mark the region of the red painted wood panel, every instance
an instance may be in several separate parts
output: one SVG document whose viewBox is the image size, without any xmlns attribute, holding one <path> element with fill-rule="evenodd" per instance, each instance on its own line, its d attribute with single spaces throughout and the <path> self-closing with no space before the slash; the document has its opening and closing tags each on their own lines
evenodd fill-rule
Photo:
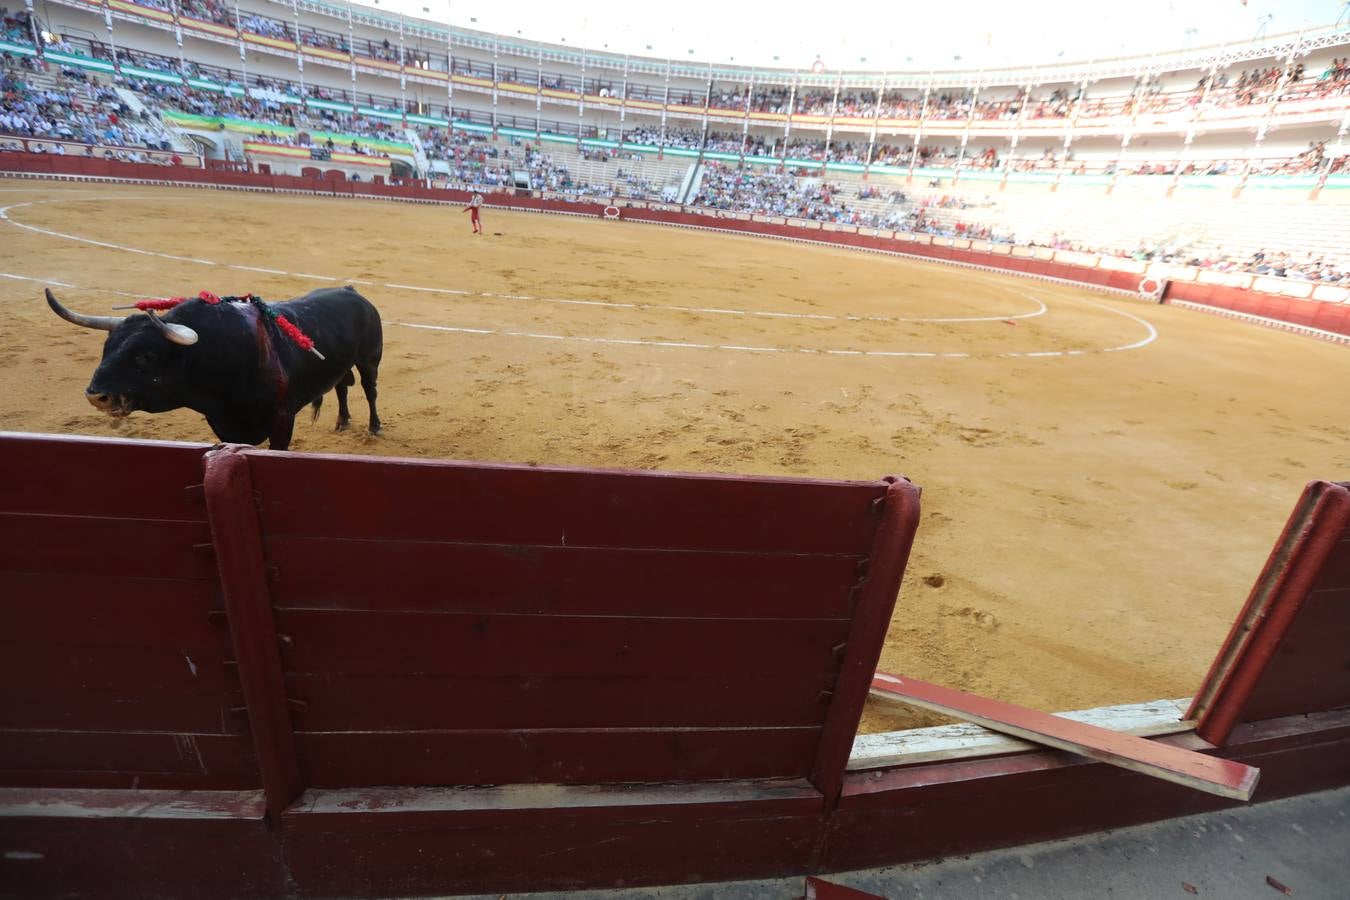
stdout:
<svg viewBox="0 0 1350 900">
<path fill-rule="evenodd" d="M 1350 485 L 1314 481 L 1306 487 L 1187 714 L 1198 721 L 1197 733 L 1213 743 L 1222 744 L 1238 723 L 1266 717 L 1291 715 L 1350 705 L 1350 606 L 1339 589 L 1350 568 Z"/>
<path fill-rule="evenodd" d="M 405 612 L 367 612 L 285 609 L 277 611 L 277 629 L 291 638 L 282 657 L 287 671 L 319 673 L 538 676 L 544 677 L 706 675 L 764 675 L 832 672 L 837 664 L 832 651 L 848 637 L 848 620 L 670 619 L 582 616 L 545 616 Z"/>
<path fill-rule="evenodd" d="M 647 823 L 653 821 L 697 823 L 725 816 L 743 816 L 748 811 L 763 817 L 816 815 L 827 811 L 823 796 L 805 779 L 797 778 L 694 782 L 690 783 L 555 785 L 546 793 L 527 785 L 466 787 L 442 786 L 415 788 L 380 786 L 362 788 L 310 789 L 282 816 L 286 833 L 366 833 L 374 831 L 401 831 L 419 827 L 451 830 L 521 825 L 521 815 L 546 814 L 553 827 Z"/>
<path fill-rule="evenodd" d="M 238 688 L 237 679 L 222 665 L 197 665 L 195 657 L 189 662 L 191 647 L 186 657 L 181 647 L 140 648 L 130 651 L 124 647 L 57 646 L 60 652 L 54 652 L 53 645 L 10 644 L 0 654 L 0 680 L 9 685 L 35 689 L 32 673 L 43 672 L 43 684 L 62 688 L 77 689 L 102 684 L 134 690 L 139 689 L 151 694 L 175 691 L 188 684 L 199 684 L 204 691 L 231 690 Z"/>
<path fill-rule="evenodd" d="M 23 477 L 9 477 L 0 482 L 0 512 L 119 517 L 124 518 L 205 521 L 205 510 L 199 495 L 195 500 L 184 487 L 202 482 L 201 455 L 206 446 L 5 433 L 0 441 L 0 472 L 23 473 Z"/>
<path fill-rule="evenodd" d="M 276 571 L 271 592 L 278 607 L 558 613 L 639 616 L 730 617 L 845 617 L 849 615 L 849 593 L 857 578 L 858 557 L 760 553 L 699 553 L 653 550 L 382 540 L 346 540 L 281 536 L 265 540 L 267 559 Z"/>
<path fill-rule="evenodd" d="M 0 726 L 12 728 L 226 731 L 225 714 L 235 702 L 223 662 L 232 656 L 225 628 L 207 618 L 214 601 L 211 582 L 145 578 L 107 578 L 59 573 L 39 574 L 0 572 L 0 671 Z"/>
<path fill-rule="evenodd" d="M 707 676 L 695 671 L 684 675 L 661 678 L 484 677 L 405 675 L 292 674 L 287 677 L 288 695 L 304 701 L 306 706 L 293 717 L 298 726 L 311 731 L 419 730 L 441 728 L 479 729 L 546 728 L 609 728 L 821 725 L 826 714 L 828 694 L 836 680 L 832 672 L 766 676 L 746 675 Z"/>
<path fill-rule="evenodd" d="M 474 464 L 250 452 L 254 485 L 263 497 L 261 517 L 265 533 L 356 538 L 407 539 L 571 546 L 857 554 L 866 548 L 879 521 L 868 513 L 885 488 L 877 482 L 836 483 L 636 472 L 596 472 Z"/>
<path fill-rule="evenodd" d="M 252 770 L 247 740 L 235 735 L 201 733 L 7 730 L 0 731 L 0 769 L 12 771 L 56 772 L 81 770 L 119 772 L 169 773 L 194 776 L 205 788 L 211 776 L 230 778 L 249 775 Z"/>
<path fill-rule="evenodd" d="M 1320 576 L 1315 583 L 1316 590 L 1323 591 L 1345 590 L 1350 587 L 1350 537 L 1345 537 L 1335 544 L 1330 551 L 1321 571 Z"/>
<path fill-rule="evenodd" d="M 123 814 L 112 808 L 101 818 L 11 818 L 0 816 L 0 847 L 35 855 L 28 858 L 0 859 L 0 893 L 8 897 L 172 898 L 192 897 L 196 900 L 243 900 L 247 898 L 277 898 L 287 895 L 280 845 L 258 818 L 181 818 L 157 816 L 144 796 L 148 791 L 126 791 L 143 815 Z"/>
<path fill-rule="evenodd" d="M 888 900 L 881 896 L 814 877 L 807 877 L 806 882 L 806 893 L 803 900 Z"/>
<path fill-rule="evenodd" d="M 821 730 L 816 727 L 679 729 L 575 729 L 462 731 L 296 732 L 306 783 L 317 788 L 398 784 L 404 785 L 655 782 L 714 779 L 800 777 L 808 773 Z"/>
<path fill-rule="evenodd" d="M 838 682 L 832 698 L 826 726 L 812 771 L 811 780 L 831 804 L 837 800 L 869 687 L 877 667 L 917 528 L 920 512 L 920 489 L 907 481 L 898 479 L 889 485 L 881 510 L 882 521 L 866 566 L 865 579 L 860 588 L 860 597 L 841 662 Z"/>
<path fill-rule="evenodd" d="M 210 581 L 146 577 L 111 577 L 63 571 L 17 572 L 0 570 L 0 633 L 0 643 L 46 644 L 104 646 L 190 648 L 215 652 L 220 659 L 229 646 L 223 629 L 209 620 L 209 613 L 220 606 L 214 585 Z"/>
<path fill-rule="evenodd" d="M 159 577 L 180 579 L 209 578 L 212 570 L 211 555 L 193 549 L 195 545 L 209 544 L 210 532 L 203 523 L 25 514 L 0 513 L 0 571 L 17 572 L 65 571 L 70 573 L 137 578 Z"/>
<path fill-rule="evenodd" d="M 204 492 L 236 666 L 248 718 L 248 727 L 266 798 L 268 812 L 275 819 L 304 791 L 290 721 L 290 707 L 281 666 L 280 644 L 269 593 L 254 491 L 247 460 L 237 447 L 216 447 L 204 456 Z"/>
<path fill-rule="evenodd" d="M 167 731 L 180 730 L 199 733 L 235 733 L 243 727 L 243 720 L 229 711 L 242 705 L 242 695 L 230 696 L 198 683 L 195 679 L 149 692 L 143 683 L 122 677 L 114 670 L 99 680 L 89 682 L 86 686 L 37 684 L 19 691 L 0 691 L 0 729 L 17 729 L 77 731 Z M 44 648 L 44 654 L 61 653 L 61 648 Z M 8 652 L 9 647 L 0 647 L 0 653 Z"/>
<path fill-rule="evenodd" d="M 1278 654 L 1272 657 L 1258 685 L 1243 710 L 1244 721 L 1254 721 L 1301 710 L 1331 709 L 1350 706 L 1350 587 L 1334 591 L 1315 591 L 1305 599 L 1297 621 L 1285 635 Z"/>
<path fill-rule="evenodd" d="M 24 769 L 0 769 L 0 785 L 14 788 L 91 790 L 156 789 L 187 791 L 245 790 L 258 788 L 260 783 L 256 773 L 244 769 L 234 772 L 219 772 L 210 774 L 163 772 L 132 769 L 85 769 L 69 768 L 60 770 Z"/>
<path fill-rule="evenodd" d="M 749 810 L 741 817 L 716 817 L 699 824 L 666 822 L 658 817 L 636 829 L 625 826 L 568 827 L 566 842 L 560 846 L 546 814 L 535 815 L 536 827 L 481 831 L 409 831 L 363 835 L 297 836 L 287 840 L 287 859 L 300 896 L 366 895 L 440 893 L 450 886 L 456 892 L 530 891 L 668 884 L 720 878 L 748 878 L 804 871 L 818 828 L 818 816 L 757 817 Z M 367 862 L 358 869 L 338 862 L 356 856 Z"/>
</svg>

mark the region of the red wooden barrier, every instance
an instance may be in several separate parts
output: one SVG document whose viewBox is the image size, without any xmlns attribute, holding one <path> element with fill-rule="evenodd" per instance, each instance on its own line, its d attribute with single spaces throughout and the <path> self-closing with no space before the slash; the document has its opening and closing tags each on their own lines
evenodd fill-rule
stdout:
<svg viewBox="0 0 1350 900">
<path fill-rule="evenodd" d="M 5 698 L 0 711 L 0 784 L 87 787 L 243 788 L 258 785 L 242 724 L 229 711 L 238 704 L 238 680 L 225 664 L 231 657 L 227 632 L 211 615 L 220 607 L 209 548 L 211 538 L 200 493 L 201 449 L 192 446 L 17 436 L 0 441 L 0 469 L 25 476 L 6 479 L 0 506 L 0 597 L 4 597 L 0 678 Z M 139 470 L 154 477 L 125 479 L 119 473 Z"/>
<path fill-rule="evenodd" d="M 905 482 L 847 483 L 565 470 L 239 451 L 216 453 L 203 487 L 203 447 L 25 435 L 0 435 L 0 467 L 25 476 L 0 481 L 0 873 L 8 891 L 33 895 L 349 896 L 542 889 L 780 875 L 913 859 L 1212 809 L 1192 792 L 1055 751 L 842 774 L 862 698 L 884 636 L 917 514 L 917 490 Z M 1259 762 L 1263 798 L 1350 782 L 1350 729 L 1341 627 L 1348 567 L 1339 556 L 1307 601 L 1288 613 L 1288 591 L 1273 594 L 1264 619 L 1283 625 L 1276 653 L 1251 692 L 1220 684 L 1212 706 L 1297 714 L 1239 724 L 1217 756 Z M 1294 685 L 1313 685 L 1297 706 L 1263 706 L 1263 691 L 1286 705 Z M 1214 754 L 1199 738 L 1182 735 L 1167 742 Z"/>
<path fill-rule="evenodd" d="M 811 773 L 831 705 L 827 700 L 841 662 L 834 651 L 849 641 L 876 642 L 869 654 L 874 666 L 888 613 L 863 636 L 849 634 L 857 564 L 867 556 L 881 518 L 862 515 L 887 494 L 884 485 L 839 486 L 448 466 L 420 467 L 380 461 L 257 454 L 249 457 L 255 486 L 263 497 L 262 527 L 269 558 L 280 574 L 274 592 L 279 629 L 290 636 L 284 661 L 291 685 L 304 685 L 318 725 L 299 715 L 298 741 L 310 783 L 321 786 L 460 783 L 581 782 L 806 776 Z M 709 697 L 735 683 L 758 683 L 775 696 L 761 708 L 746 694 Z M 867 687 L 862 683 L 836 701 L 858 706 L 837 726 L 850 741 Z M 891 585 L 859 609 L 889 611 L 899 573 L 881 572 L 878 583 Z M 379 597 L 392 567 L 402 574 L 407 588 Z M 613 705 L 596 706 L 591 689 L 603 690 Z M 383 686 L 397 699 L 391 708 L 380 701 Z M 889 504 L 909 508 L 902 490 Z"/>
<path fill-rule="evenodd" d="M 1238 723 L 1350 706 L 1350 484 L 1315 482 L 1309 483 L 1187 716 L 1199 719 L 1198 734 L 1214 743 L 1225 743 Z M 1337 657 L 1343 663 L 1330 669 L 1312 662 Z"/>
</svg>

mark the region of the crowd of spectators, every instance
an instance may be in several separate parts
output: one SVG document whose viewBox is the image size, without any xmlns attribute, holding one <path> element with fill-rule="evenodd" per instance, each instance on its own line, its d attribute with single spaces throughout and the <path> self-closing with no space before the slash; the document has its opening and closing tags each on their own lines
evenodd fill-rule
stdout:
<svg viewBox="0 0 1350 900">
<path fill-rule="evenodd" d="M 1134 250 L 1097 250 L 1093 252 L 1145 261 L 1156 261 L 1222 272 L 1230 272 L 1338 284 L 1344 282 L 1350 283 L 1350 269 L 1319 254 L 1307 253 L 1300 258 L 1286 251 L 1272 252 L 1263 248 L 1250 254 L 1226 252 L 1220 249 L 1192 249 L 1163 242 L 1156 244 L 1141 240 Z M 1070 246 L 1062 237 L 1055 236 L 1055 242 Z"/>
<path fill-rule="evenodd" d="M 233 8 L 229 6 L 222 0 L 179 0 L 179 4 L 181 15 L 203 21 L 234 27 L 235 23 Z"/>
<path fill-rule="evenodd" d="M 751 98 L 750 105 L 751 110 L 761 112 L 777 114 L 786 114 L 789 110 L 789 105 L 791 101 L 792 91 L 787 87 L 763 88 L 754 92 Z"/>
<path fill-rule="evenodd" d="M 1201 78 L 1190 96 L 1184 88 L 1168 90 L 1157 77 L 1141 76 L 1127 93 L 1088 99 L 1081 85 L 1061 86 L 1036 96 L 1032 88 L 1023 88 L 1010 95 L 978 97 L 972 92 L 937 91 L 928 93 L 890 89 L 879 95 L 873 90 L 839 91 L 814 89 L 760 88 L 747 96 L 744 88 L 713 89 L 710 106 L 726 109 L 745 109 L 769 113 L 858 118 L 917 119 L 961 120 L 970 117 L 986 120 L 1014 120 L 1024 113 L 1031 119 L 1070 118 L 1077 107 L 1085 118 L 1175 111 L 1196 105 L 1208 89 L 1210 104 L 1222 106 L 1248 105 L 1269 99 L 1281 85 L 1280 97 L 1289 99 L 1350 88 L 1350 58 L 1336 58 L 1317 79 L 1310 79 L 1305 63 L 1244 70 L 1232 77 L 1223 72 Z"/>
<path fill-rule="evenodd" d="M 709 131 L 703 149 L 714 152 L 739 154 L 742 148 L 743 138 L 741 134 L 728 132 Z"/>
<path fill-rule="evenodd" d="M 33 38 L 29 12 L 21 10 L 11 13 L 7 7 L 0 7 L 0 38 L 15 43 L 31 43 Z"/>
<path fill-rule="evenodd" d="M 43 76 L 36 61 L 26 59 L 7 63 L 0 72 L 0 133 L 13 136 L 77 142 L 95 146 L 171 150 L 172 146 L 162 132 L 145 113 L 135 114 L 112 88 L 98 83 L 78 70 L 62 69 L 52 78 Z"/>
<path fill-rule="evenodd" d="M 174 10 L 172 4 L 167 0 L 131 0 L 135 4 L 141 6 L 163 12 L 173 14 Z"/>
<path fill-rule="evenodd" d="M 312 47 L 337 51 L 345 53 L 350 52 L 350 45 L 346 37 L 328 32 L 320 32 L 309 27 L 300 31 L 299 35 L 300 43 Z"/>
<path fill-rule="evenodd" d="M 242 30 L 261 36 L 281 40 L 294 40 L 295 36 L 289 24 L 273 19 L 255 14 L 251 14 L 243 18 L 241 22 Z"/>
<path fill-rule="evenodd" d="M 149 80 L 128 79 L 129 86 L 143 96 L 154 108 L 165 107 L 208 118 L 229 117 L 296 130 L 291 136 L 263 128 L 253 137 L 256 141 L 297 146 L 314 146 L 313 132 L 327 132 L 344 136 L 341 151 L 369 155 L 385 156 L 357 138 L 403 143 L 407 141 L 406 135 L 389 121 L 356 113 L 348 113 L 291 103 L 282 89 L 286 86 L 261 80 L 242 94 L 221 94 Z M 316 99 L 331 99 L 331 92 L 312 86 L 307 93 Z"/>
<path fill-rule="evenodd" d="M 905 195 L 895 190 L 887 195 L 873 192 L 864 197 L 857 188 L 849 188 L 817 178 L 803 176 L 793 171 L 767 171 L 716 163 L 705 163 L 703 177 L 691 205 L 730 212 L 777 216 L 891 229 L 908 226 L 913 214 L 905 207 Z M 865 208 L 850 200 L 869 201 Z"/>
</svg>

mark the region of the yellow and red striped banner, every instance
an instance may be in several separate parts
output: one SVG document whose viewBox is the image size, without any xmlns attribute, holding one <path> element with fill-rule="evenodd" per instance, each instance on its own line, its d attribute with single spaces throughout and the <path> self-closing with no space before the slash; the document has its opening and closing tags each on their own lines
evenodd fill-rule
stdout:
<svg viewBox="0 0 1350 900">
<path fill-rule="evenodd" d="M 165 11 L 146 7 L 120 0 L 107 0 L 110 8 L 133 15 L 137 15 L 171 24 L 174 20 L 172 13 Z"/>
<path fill-rule="evenodd" d="M 400 72 L 402 67 L 397 63 L 376 59 L 372 57 L 358 55 L 356 59 L 357 65 L 382 69 L 387 71 Z"/>
<path fill-rule="evenodd" d="M 294 51 L 297 49 L 296 44 L 292 41 L 267 37 L 250 32 L 243 32 L 243 39 L 245 42 L 258 44 L 284 50 Z"/>
<path fill-rule="evenodd" d="M 247 154 L 284 157 L 312 161 L 318 166 L 329 162 L 370 167 L 386 170 L 392 166 L 388 159 L 341 152 L 332 152 L 330 160 L 313 160 L 310 148 L 297 146 L 272 144 L 264 142 L 244 141 L 244 149 Z"/>
<path fill-rule="evenodd" d="M 351 54 L 340 51 L 324 48 L 319 48 L 306 45 L 302 45 L 301 49 L 305 55 L 313 56 L 348 63 L 351 61 Z"/>
<path fill-rule="evenodd" d="M 232 27 L 180 15 L 180 24 L 187 28 L 224 37 L 237 38 L 237 31 Z"/>
</svg>

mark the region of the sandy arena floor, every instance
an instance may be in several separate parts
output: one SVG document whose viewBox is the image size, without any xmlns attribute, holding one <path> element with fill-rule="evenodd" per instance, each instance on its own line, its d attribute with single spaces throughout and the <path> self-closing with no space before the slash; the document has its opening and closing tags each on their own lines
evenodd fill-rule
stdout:
<svg viewBox="0 0 1350 900">
<path fill-rule="evenodd" d="M 292 449 L 482 460 L 854 478 L 904 473 L 924 488 L 924 517 L 881 667 L 1053 711 L 1184 695 L 1194 691 L 1306 480 L 1350 478 L 1350 430 L 1343 393 L 1350 367 L 1347 348 L 1189 312 L 1020 279 L 846 251 L 652 226 L 486 211 L 486 236 L 474 238 L 458 208 L 200 191 L 0 180 L 0 392 L 0 429 L 212 441 L 204 420 L 189 411 L 109 420 L 87 405 L 82 392 L 100 355 L 101 337 L 57 320 L 39 299 L 43 281 L 66 282 L 57 292 L 76 310 L 107 315 L 121 290 L 142 297 L 213 291 L 285 299 L 330 282 L 356 280 L 388 321 L 380 383 L 384 437 L 332 432 L 332 402 L 318 425 L 300 417 Z M 863 730 L 905 727 L 932 719 L 873 704 Z M 354 420 L 365 420 L 364 398 L 353 391 Z"/>
</svg>

